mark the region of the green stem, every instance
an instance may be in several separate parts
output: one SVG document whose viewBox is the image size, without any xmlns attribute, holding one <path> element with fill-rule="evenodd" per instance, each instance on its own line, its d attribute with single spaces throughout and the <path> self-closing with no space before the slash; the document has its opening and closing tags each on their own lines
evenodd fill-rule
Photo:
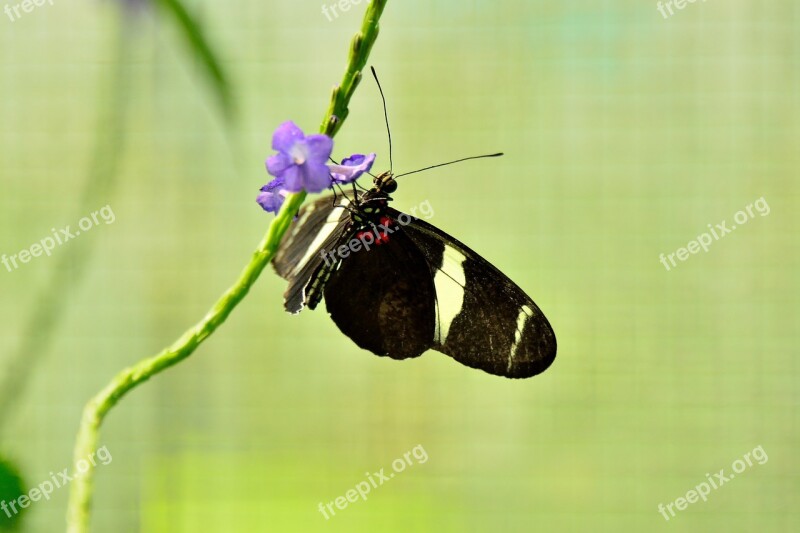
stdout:
<svg viewBox="0 0 800 533">
<path fill-rule="evenodd" d="M 279 213 L 270 226 L 265 236 L 237 281 L 214 305 L 206 316 L 164 351 L 120 372 L 112 381 L 85 405 L 75 445 L 74 455 L 75 469 L 81 459 L 84 463 L 96 452 L 100 427 L 111 409 L 128 393 L 157 374 L 189 357 L 226 319 L 237 305 L 244 298 L 278 249 L 281 240 L 307 195 L 304 191 L 290 195 Z M 353 37 L 347 68 L 340 86 L 334 88 L 330 105 L 321 126 L 321 131 L 331 136 L 335 135 L 348 115 L 349 102 L 359 82 L 368 57 L 379 31 L 379 20 L 387 0 L 372 0 L 367 7 L 361 31 Z M 94 468 L 92 467 L 82 476 L 76 477 L 72 483 L 67 515 L 67 532 L 72 533 L 85 533 L 89 531 L 90 509 L 93 490 Z"/>
</svg>

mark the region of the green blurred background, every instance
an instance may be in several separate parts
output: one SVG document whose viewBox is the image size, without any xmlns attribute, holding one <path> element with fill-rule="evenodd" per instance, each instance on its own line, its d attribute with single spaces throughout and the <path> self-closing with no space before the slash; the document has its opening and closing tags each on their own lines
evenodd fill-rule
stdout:
<svg viewBox="0 0 800 533">
<path fill-rule="evenodd" d="M 798 308 L 798 170 L 800 162 L 800 7 L 794 0 L 697 2 L 665 21 L 652 1 L 535 1 L 389 0 L 372 58 L 386 90 L 395 143 L 395 170 L 402 171 L 467 155 L 503 150 L 506 156 L 404 178 L 395 201 L 402 210 L 428 199 L 436 211 L 432 222 L 472 246 L 529 292 L 547 314 L 559 339 L 559 356 L 549 371 L 528 381 L 508 381 L 468 369 L 435 352 L 407 362 L 386 361 L 356 348 L 321 311 L 289 316 L 282 311 L 283 282 L 269 269 L 225 325 L 191 359 L 135 391 L 110 416 L 100 436 L 114 460 L 97 471 L 94 531 L 797 531 L 799 527 Z M 39 293 L 72 245 L 91 248 L 85 277 L 66 275 L 44 300 L 66 294 L 50 347 L 35 359 L 29 386 L 4 413 L 0 454 L 15 463 L 30 488 L 69 465 L 81 407 L 120 369 L 158 351 L 203 316 L 248 260 L 272 218 L 255 205 L 274 128 L 287 118 L 314 132 L 343 71 L 349 39 L 360 25 L 365 3 L 328 22 L 316 1 L 250 2 L 190 2 L 229 75 L 239 121 L 226 122 L 198 63 L 160 11 L 125 17 L 125 143 L 116 187 L 93 188 L 92 210 L 111 204 L 117 219 L 11 273 L 0 268 L 0 368 L 5 368 L 22 342 Z M 119 13 L 112 2 L 54 2 L 12 22 L 0 12 L 0 253 L 13 254 L 85 215 L 79 211 L 105 107 L 119 105 L 107 87 L 118 65 Z M 351 115 L 336 140 L 335 156 L 376 150 L 380 169 L 389 162 L 378 90 L 366 78 L 351 103 Z M 657 260 L 762 196 L 772 209 L 669 272 Z M 316 510 L 419 444 L 430 457 L 327 521 Z M 657 511 L 760 444 L 770 457 L 668 522 Z M 22 531 L 60 531 L 68 494 L 65 488 L 27 510 Z"/>
</svg>

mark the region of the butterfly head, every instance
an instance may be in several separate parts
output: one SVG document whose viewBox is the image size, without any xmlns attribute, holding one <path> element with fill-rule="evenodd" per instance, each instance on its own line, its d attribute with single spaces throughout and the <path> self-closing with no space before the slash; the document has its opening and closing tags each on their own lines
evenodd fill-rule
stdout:
<svg viewBox="0 0 800 533">
<path fill-rule="evenodd" d="M 391 194 L 397 190 L 397 183 L 391 170 L 382 173 L 374 178 L 374 184 L 373 189 L 377 192 L 382 192 L 387 194 Z"/>
</svg>

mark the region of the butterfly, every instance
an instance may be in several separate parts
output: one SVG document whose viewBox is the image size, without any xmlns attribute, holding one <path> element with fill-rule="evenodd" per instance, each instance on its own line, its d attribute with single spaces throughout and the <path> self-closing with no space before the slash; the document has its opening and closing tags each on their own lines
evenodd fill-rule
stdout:
<svg viewBox="0 0 800 533">
<path fill-rule="evenodd" d="M 289 282 L 283 307 L 290 313 L 299 313 L 303 308 L 315 309 L 324 298 L 327 311 L 338 328 L 361 348 L 378 355 L 400 360 L 418 357 L 430 349 L 446 354 L 464 365 L 506 378 L 529 378 L 546 370 L 555 359 L 557 346 L 554 331 L 543 313 L 531 298 L 502 272 L 463 243 L 427 222 L 392 208 L 390 204 L 399 177 L 390 170 L 375 177 L 372 188 L 324 197 L 302 208 L 287 232 L 273 260 L 273 265 L 278 274 Z M 424 170 L 466 160 L 472 157 L 419 170 Z"/>
</svg>

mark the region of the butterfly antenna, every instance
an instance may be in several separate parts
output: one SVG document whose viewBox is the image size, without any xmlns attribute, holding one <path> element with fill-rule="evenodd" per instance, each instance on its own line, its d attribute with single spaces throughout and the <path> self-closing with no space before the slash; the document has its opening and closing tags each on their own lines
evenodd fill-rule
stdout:
<svg viewBox="0 0 800 533">
<path fill-rule="evenodd" d="M 389 147 L 390 173 L 393 168 L 392 145 L 392 139 L 389 124 L 387 106 L 385 97 L 374 67 L 370 66 L 371 71 L 379 90 L 382 99 L 385 119 L 386 126 L 388 135 Z"/>
<path fill-rule="evenodd" d="M 395 179 L 404 176 L 428 170 L 461 162 L 476 159 L 499 157 L 504 155 L 502 152 L 501 153 L 489 154 L 477 156 L 468 157 L 452 161 L 431 166 L 423 168 L 413 171 L 394 176 Z"/>
</svg>

